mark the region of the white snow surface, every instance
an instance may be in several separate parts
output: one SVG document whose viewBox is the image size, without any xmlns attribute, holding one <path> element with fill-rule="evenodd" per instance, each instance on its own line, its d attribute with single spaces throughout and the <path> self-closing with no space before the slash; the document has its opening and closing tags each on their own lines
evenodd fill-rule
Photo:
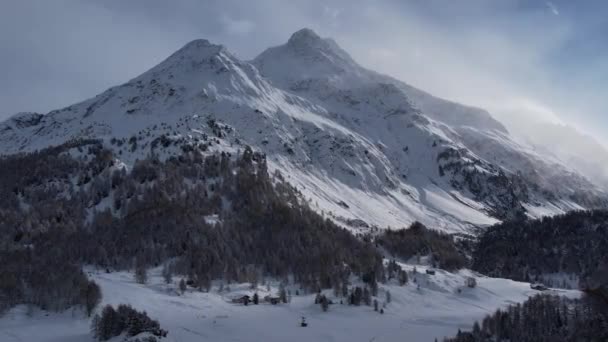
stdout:
<svg viewBox="0 0 608 342">
<path fill-rule="evenodd" d="M 244 306 L 240 304 L 231 304 L 230 299 L 245 294 L 254 294 L 249 284 L 230 285 L 230 291 L 218 292 L 217 283 L 210 292 L 204 293 L 189 289 L 184 295 L 178 295 L 177 279 L 167 286 L 162 280 L 160 267 L 151 271 L 148 285 L 135 284 L 132 274 L 127 272 L 106 273 L 89 269 L 90 276 L 102 287 L 104 305 L 129 304 L 139 310 L 145 310 L 151 318 L 159 320 L 161 327 L 169 331 L 168 338 L 160 340 L 172 342 L 231 341 L 301 342 L 318 341 L 373 341 L 378 342 L 401 341 L 432 342 L 436 337 L 439 341 L 445 336 L 453 336 L 460 329 L 471 329 L 473 323 L 500 308 L 522 301 L 540 292 L 529 289 L 529 284 L 480 276 L 466 270 L 454 274 L 440 270 L 433 276 L 424 274 L 426 267 L 418 264 L 416 276 L 412 272 L 414 265 L 402 265 L 409 270 L 410 282 L 402 287 L 395 284 L 380 285 L 378 300 L 383 305 L 386 291 L 390 291 L 392 301 L 386 305 L 384 314 L 375 313 L 372 307 L 362 306 L 358 307 L 339 304 L 330 291 L 325 293 L 338 303 L 331 305 L 328 312 L 322 312 L 320 306 L 314 304 L 314 295 L 292 295 L 290 303 L 277 305 L 265 304 Z M 41 342 L 93 342 L 89 332 L 90 321 L 79 311 L 68 311 L 60 314 L 34 310 L 29 313 L 25 306 L 18 306 L 0 318 L 0 341 L 7 342 L 36 341 Z M 548 292 L 575 298 L 581 296 L 577 290 L 552 290 Z M 463 286 L 467 276 L 477 277 L 478 287 L 471 289 Z M 268 294 L 266 286 L 260 285 L 257 290 L 261 298 Z M 278 283 L 269 281 L 271 295 L 276 295 Z M 310 325 L 305 328 L 298 326 L 303 315 Z M 415 277 L 420 288 L 411 280 Z M 123 337 L 112 340 L 121 341 Z M 289 289 L 294 294 L 295 288 Z"/>
<path fill-rule="evenodd" d="M 438 155 L 447 148 L 462 151 L 462 160 L 473 163 L 479 173 L 492 173 L 499 168 L 510 174 L 522 174 L 536 184 L 553 191 L 556 196 L 550 199 L 534 193 L 524 205 L 530 216 L 551 215 L 586 206 L 582 203 L 568 203 L 575 188 L 590 193 L 598 192 L 590 182 L 552 159 L 548 158 L 513 140 L 505 128 L 485 111 L 440 99 L 392 78 L 361 67 L 331 39 L 323 39 L 307 28 L 295 33 L 286 44 L 269 49 L 250 62 L 239 60 L 222 46 L 200 39 L 189 43 L 155 67 L 122 85 L 111 88 L 96 97 L 46 114 L 20 113 L 0 124 L 0 155 L 35 150 L 80 138 L 102 139 L 106 146 L 121 152 L 121 160 L 127 168 L 151 152 L 153 140 L 163 135 L 172 140 L 194 141 L 210 137 L 215 143 L 207 150 L 237 152 L 247 145 L 266 153 L 271 170 L 280 170 L 310 201 L 313 207 L 328 214 L 350 228 L 377 226 L 381 228 L 406 226 L 417 220 L 430 227 L 450 232 L 470 232 L 473 227 L 486 226 L 498 222 L 487 203 L 464 190 L 454 189 L 447 177 L 440 177 L 438 169 Z M 138 149 L 130 150 L 126 144 L 121 147 L 110 144 L 112 139 L 137 140 Z M 155 147 L 154 152 L 162 158 L 179 153 L 179 149 Z M 218 137 L 208 123 L 211 118 L 219 124 L 225 135 Z"/>
</svg>

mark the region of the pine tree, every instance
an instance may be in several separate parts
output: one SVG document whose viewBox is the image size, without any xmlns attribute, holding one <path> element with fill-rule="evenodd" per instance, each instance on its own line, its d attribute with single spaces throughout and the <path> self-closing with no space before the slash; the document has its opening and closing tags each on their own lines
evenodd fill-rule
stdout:
<svg viewBox="0 0 608 342">
<path fill-rule="evenodd" d="M 142 284 L 148 283 L 147 282 L 148 277 L 147 274 L 147 270 L 143 262 L 140 258 L 137 258 L 135 268 L 135 279 L 137 283 Z"/>
<path fill-rule="evenodd" d="M 96 331 L 97 337 L 100 341 L 104 341 L 109 339 L 120 334 L 121 332 L 120 322 L 120 318 L 117 313 L 112 306 L 106 305 L 102 311 L 101 318 L 97 322 L 97 327 Z"/>
<path fill-rule="evenodd" d="M 287 294 L 285 288 L 285 286 L 281 283 L 279 286 L 279 296 L 280 300 L 284 303 L 287 303 Z"/>
<path fill-rule="evenodd" d="M 476 321 L 473 326 L 473 328 L 472 332 L 475 338 L 477 338 L 481 337 L 481 329 L 478 321 Z"/>
<path fill-rule="evenodd" d="M 91 325 L 90 330 L 92 335 L 94 339 L 101 340 L 100 331 L 100 324 L 101 318 L 99 314 L 95 314 L 92 319 L 91 321 Z"/>
<path fill-rule="evenodd" d="M 187 288 L 187 286 L 185 280 L 182 278 L 179 283 L 179 289 L 182 295 L 183 294 L 186 292 Z"/>
<path fill-rule="evenodd" d="M 348 282 L 345 278 L 342 282 L 341 291 L 342 297 L 347 297 L 348 295 Z"/>
<path fill-rule="evenodd" d="M 163 278 L 166 284 L 170 284 L 172 281 L 173 272 L 171 268 L 172 268 L 170 264 L 166 263 L 163 265 L 162 274 Z"/>
<path fill-rule="evenodd" d="M 325 295 L 322 295 L 320 301 L 321 306 L 323 311 L 326 312 L 328 311 L 329 305 L 329 301 Z"/>
<path fill-rule="evenodd" d="M 358 306 L 361 305 L 361 302 L 363 298 L 363 290 L 359 287 L 357 286 L 354 291 L 353 296 L 353 304 Z"/>
<path fill-rule="evenodd" d="M 100 303 L 102 295 L 100 287 L 92 280 L 88 281 L 85 289 L 85 293 L 84 298 L 85 296 L 84 304 L 85 302 L 85 309 L 88 317 L 90 317 L 92 313 L 96 306 Z"/>
<path fill-rule="evenodd" d="M 334 297 L 339 297 L 341 292 L 341 286 L 340 282 L 335 281 L 334 283 L 333 281 L 333 291 Z"/>
<path fill-rule="evenodd" d="M 366 286 L 363 290 L 363 300 L 366 306 L 371 306 L 372 302 L 371 298 L 371 294 L 368 288 Z"/>
<path fill-rule="evenodd" d="M 400 270 L 399 273 L 399 284 L 402 286 L 406 284 L 407 284 L 408 280 L 407 272 L 403 270 Z M 415 277 L 414 280 L 415 282 Z"/>
<path fill-rule="evenodd" d="M 378 294 L 378 284 L 375 278 L 372 278 L 371 282 L 370 283 L 370 291 L 372 296 L 377 296 Z"/>
<path fill-rule="evenodd" d="M 145 324 L 144 315 L 140 315 L 139 313 L 134 310 L 128 312 L 128 316 L 126 317 L 127 335 L 130 336 L 135 336 L 139 334 L 145 330 Z"/>
</svg>

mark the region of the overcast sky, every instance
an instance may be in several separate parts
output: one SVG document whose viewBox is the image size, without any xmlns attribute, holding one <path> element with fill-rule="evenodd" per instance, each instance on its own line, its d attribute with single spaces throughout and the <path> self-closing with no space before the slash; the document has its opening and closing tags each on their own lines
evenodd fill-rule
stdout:
<svg viewBox="0 0 608 342">
<path fill-rule="evenodd" d="M 547 120 L 573 124 L 606 142 L 604 135 L 608 130 L 606 91 L 608 83 L 608 65 L 606 37 L 608 33 L 607 3 L 603 1 L 469 0 L 251 0 L 97 0 L 0 0 L 0 120 L 20 111 L 47 112 L 93 96 L 109 87 L 123 82 L 145 71 L 192 39 L 205 38 L 225 45 L 239 57 L 250 59 L 269 46 L 283 44 L 294 31 L 309 26 L 322 36 L 333 38 L 358 61 L 365 66 L 393 76 L 437 95 L 488 109 L 498 117 Z"/>
</svg>

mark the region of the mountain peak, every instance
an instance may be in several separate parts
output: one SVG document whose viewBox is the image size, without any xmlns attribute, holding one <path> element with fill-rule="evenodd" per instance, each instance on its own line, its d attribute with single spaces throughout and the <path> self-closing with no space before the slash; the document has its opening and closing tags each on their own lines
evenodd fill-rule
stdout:
<svg viewBox="0 0 608 342">
<path fill-rule="evenodd" d="M 317 54 L 320 52 L 328 56 L 332 55 L 338 57 L 343 61 L 352 62 L 351 58 L 333 39 L 320 37 L 316 32 L 309 28 L 304 28 L 292 34 L 288 41 L 284 46 L 293 51 L 298 51 L 299 54 L 303 53 L 306 54 Z"/>
<path fill-rule="evenodd" d="M 280 84 L 285 84 L 305 79 L 330 77 L 330 75 L 343 75 L 347 70 L 351 70 L 353 74 L 357 74 L 359 67 L 353 59 L 331 39 L 321 37 L 314 31 L 308 28 L 304 28 L 292 34 L 287 43 L 267 49 L 254 59 L 253 63 L 263 75 Z"/>
<path fill-rule="evenodd" d="M 209 40 L 205 39 L 196 39 L 186 44 L 172 55 L 174 56 L 176 55 L 197 57 L 210 56 L 215 55 L 220 53 L 226 51 L 226 49 L 223 45 L 213 44 Z"/>
<path fill-rule="evenodd" d="M 195 66 L 208 65 L 211 63 L 214 67 L 218 67 L 222 63 L 210 62 L 213 60 L 223 59 L 227 58 L 231 60 L 235 60 L 232 54 L 222 45 L 212 43 L 206 39 L 196 39 L 189 42 L 172 54 L 162 62 L 140 76 L 151 74 L 167 73 L 169 69 L 173 71 L 168 73 L 174 73 L 178 69 L 189 74 Z"/>
<path fill-rule="evenodd" d="M 324 40 L 315 32 L 309 28 L 304 28 L 299 30 L 292 34 L 292 35 L 288 41 L 288 45 L 311 45 L 320 43 Z"/>
</svg>

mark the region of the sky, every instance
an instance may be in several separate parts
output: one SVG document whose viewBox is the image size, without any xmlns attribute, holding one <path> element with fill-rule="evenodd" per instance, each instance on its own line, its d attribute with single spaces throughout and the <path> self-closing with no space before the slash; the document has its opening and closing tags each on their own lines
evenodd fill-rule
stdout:
<svg viewBox="0 0 608 342">
<path fill-rule="evenodd" d="M 604 42 L 608 31 L 608 2 L 587 0 L 578 1 L 562 0 L 376 0 L 161 0 L 0 0 L 0 121 L 20 111 L 48 112 L 96 95 L 111 86 L 125 82 L 152 67 L 190 40 L 204 38 L 224 45 L 242 59 L 251 59 L 268 47 L 284 43 L 292 33 L 304 27 L 310 27 L 323 37 L 332 37 L 362 65 L 393 76 L 438 96 L 485 108 L 502 121 L 514 123 L 533 120 L 570 124 L 606 143 L 608 127 L 608 101 L 604 100 L 608 77 L 608 45 Z"/>
</svg>

